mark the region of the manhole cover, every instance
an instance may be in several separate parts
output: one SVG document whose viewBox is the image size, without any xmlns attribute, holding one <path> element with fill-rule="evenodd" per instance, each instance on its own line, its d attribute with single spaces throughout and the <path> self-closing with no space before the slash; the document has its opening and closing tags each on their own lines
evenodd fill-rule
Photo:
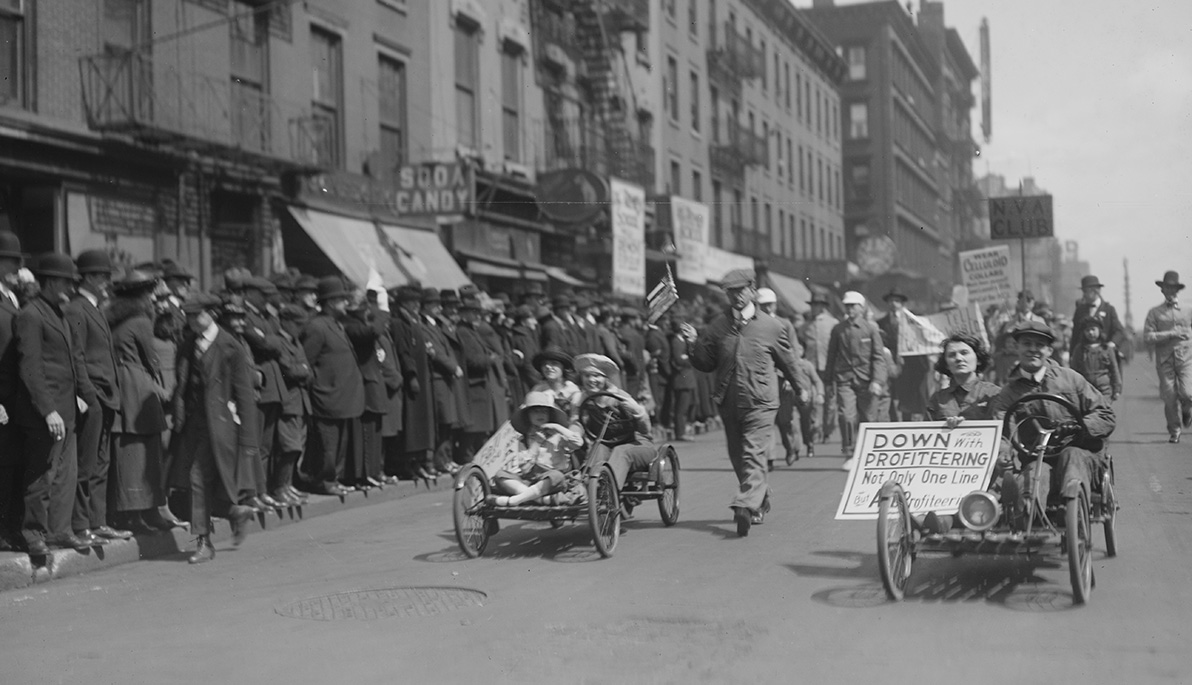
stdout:
<svg viewBox="0 0 1192 685">
<path fill-rule="evenodd" d="M 479 591 L 465 588 L 437 587 L 401 587 L 347 592 L 306 599 L 276 608 L 276 612 L 283 616 L 300 619 L 325 621 L 340 620 L 374 620 L 384 618 L 433 616 L 473 607 L 482 606 L 487 594 Z"/>
</svg>

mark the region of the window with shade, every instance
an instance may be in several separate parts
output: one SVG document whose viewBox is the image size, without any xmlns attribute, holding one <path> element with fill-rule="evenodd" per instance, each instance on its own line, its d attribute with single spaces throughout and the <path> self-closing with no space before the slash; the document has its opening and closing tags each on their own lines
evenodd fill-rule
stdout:
<svg viewBox="0 0 1192 685">
<path fill-rule="evenodd" d="M 522 92 L 521 48 L 511 43 L 507 43 L 501 53 L 502 79 L 502 118 L 504 158 L 514 162 L 521 162 L 521 121 L 520 117 Z"/>
<path fill-rule="evenodd" d="M 665 91 L 665 100 L 667 112 L 671 120 L 677 122 L 679 118 L 678 73 L 678 64 L 676 59 L 672 57 L 668 57 L 666 63 L 666 67 L 664 87 Z"/>
<path fill-rule="evenodd" d="M 313 117 L 316 124 L 314 135 L 315 141 L 314 150 L 316 163 L 334 168 L 343 168 L 342 113 L 343 84 L 342 43 L 339 36 L 312 26 L 311 33 L 311 53 L 314 90 L 312 100 Z"/>
<path fill-rule="evenodd" d="M 700 132 L 700 97 L 699 76 L 696 71 L 690 71 L 690 91 L 691 127 L 694 132 Z"/>
<path fill-rule="evenodd" d="M 242 2 L 236 1 L 231 3 L 229 20 L 231 60 L 231 121 L 234 140 L 245 149 L 267 152 L 271 149 L 271 130 L 270 107 L 266 97 L 268 86 L 268 17 L 266 11 L 255 11 L 253 7 Z"/>
<path fill-rule="evenodd" d="M 0 106 L 10 106 L 27 107 L 29 97 L 26 91 L 28 84 L 27 73 L 30 67 L 26 36 L 26 32 L 29 28 L 27 20 L 25 3 L 21 0 L 0 0 Z"/>
<path fill-rule="evenodd" d="M 868 110 L 867 103 L 861 102 L 849 104 L 849 139 L 863 139 L 868 138 Z"/>
<path fill-rule="evenodd" d="M 477 26 L 457 17 L 454 34 L 454 63 L 456 106 L 456 122 L 457 144 L 474 150 L 479 148 L 478 106 L 479 80 L 479 32 Z"/>
<path fill-rule="evenodd" d="M 379 55 L 378 61 L 379 120 L 380 132 L 380 147 L 384 174 L 392 173 L 405 163 L 408 153 L 407 145 L 406 102 L 407 97 L 406 66 L 402 61 L 385 55 Z"/>
</svg>

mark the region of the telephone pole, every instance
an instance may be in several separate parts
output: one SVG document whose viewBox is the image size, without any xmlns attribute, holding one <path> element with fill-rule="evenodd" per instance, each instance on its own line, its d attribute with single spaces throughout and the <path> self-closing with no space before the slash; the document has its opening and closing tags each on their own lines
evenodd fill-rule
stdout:
<svg viewBox="0 0 1192 685">
<path fill-rule="evenodd" d="M 1128 259 L 1123 258 L 1123 281 L 1125 304 L 1124 324 L 1127 329 L 1133 329 L 1133 322 L 1131 306 L 1129 273 L 1128 270 Z"/>
</svg>

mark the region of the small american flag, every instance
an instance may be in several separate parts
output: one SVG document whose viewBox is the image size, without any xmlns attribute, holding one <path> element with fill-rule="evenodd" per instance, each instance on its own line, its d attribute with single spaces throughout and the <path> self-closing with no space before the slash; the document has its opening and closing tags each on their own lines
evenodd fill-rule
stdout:
<svg viewBox="0 0 1192 685">
<path fill-rule="evenodd" d="M 658 285 L 653 288 L 647 296 L 648 312 L 647 321 L 651 324 L 656 323 L 679 299 L 675 282 L 668 264 L 666 273 Z"/>
</svg>

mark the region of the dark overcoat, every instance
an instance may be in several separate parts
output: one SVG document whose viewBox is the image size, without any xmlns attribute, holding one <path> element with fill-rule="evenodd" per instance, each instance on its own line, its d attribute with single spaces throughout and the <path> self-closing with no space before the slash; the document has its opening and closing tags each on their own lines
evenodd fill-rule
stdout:
<svg viewBox="0 0 1192 685">
<path fill-rule="evenodd" d="M 127 311 L 117 303 L 111 312 L 112 336 L 117 366 L 120 411 L 111 430 L 115 433 L 146 435 L 157 435 L 168 428 L 162 401 L 165 394 L 160 365 L 155 348 L 153 331 L 154 321 L 148 313 Z"/>
<path fill-rule="evenodd" d="M 402 450 L 407 453 L 433 449 L 435 427 L 434 402 L 430 364 L 425 333 L 415 314 L 400 308 L 391 318 L 390 331 L 403 379 L 403 413 Z"/>
<path fill-rule="evenodd" d="M 113 349 L 112 333 L 105 315 L 82 294 L 77 294 L 62 308 L 66 319 L 78 338 L 88 375 L 96 391 L 97 398 L 102 405 L 115 411 L 119 409 L 119 397 L 115 355 Z"/>
<path fill-rule="evenodd" d="M 56 411 L 68 427 L 75 426 L 77 410 L 76 395 L 89 405 L 97 401 L 96 393 L 87 373 L 79 342 L 60 310 L 39 295 L 19 311 L 16 317 L 15 337 L 17 371 L 19 379 L 14 400 L 9 408 L 10 420 L 24 427 L 46 430 L 45 417 Z"/>
<path fill-rule="evenodd" d="M 466 373 L 468 409 L 465 431 L 475 433 L 492 434 L 508 417 L 508 408 L 505 396 L 505 389 L 497 375 L 497 370 L 500 359 L 486 345 L 480 332 L 471 324 L 461 323 L 457 329 Z"/>
<path fill-rule="evenodd" d="M 363 379 L 358 366 L 353 346 L 343 326 L 329 314 L 320 314 L 309 321 L 302 331 L 301 340 L 307 359 L 312 368 L 313 378 L 309 390 L 313 417 L 327 419 L 346 419 L 359 417 L 364 413 L 365 400 Z"/>
</svg>

